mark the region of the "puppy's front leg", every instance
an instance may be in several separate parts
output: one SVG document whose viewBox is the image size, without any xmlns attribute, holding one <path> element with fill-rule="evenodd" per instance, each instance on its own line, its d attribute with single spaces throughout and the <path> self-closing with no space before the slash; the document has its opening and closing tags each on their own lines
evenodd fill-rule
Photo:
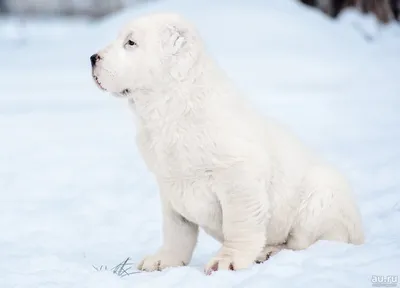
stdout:
<svg viewBox="0 0 400 288">
<path fill-rule="evenodd" d="M 139 270 L 149 271 L 162 270 L 168 267 L 186 266 L 190 262 L 194 248 L 197 242 L 198 232 L 198 226 L 188 221 L 174 211 L 167 200 L 168 199 L 162 199 L 163 213 L 163 246 L 153 255 L 148 256 L 143 259 L 138 266 Z"/>
<path fill-rule="evenodd" d="M 235 180 L 226 185 L 230 181 L 220 181 L 224 184 L 219 185 L 216 192 L 222 209 L 223 219 L 223 229 L 224 241 L 220 250 L 217 254 L 205 267 L 205 272 L 209 275 L 212 271 L 221 270 L 236 270 L 248 268 L 255 261 L 265 245 L 266 241 L 266 228 L 268 205 L 265 180 L 240 175 L 236 173 L 235 177 L 228 177 Z"/>
</svg>

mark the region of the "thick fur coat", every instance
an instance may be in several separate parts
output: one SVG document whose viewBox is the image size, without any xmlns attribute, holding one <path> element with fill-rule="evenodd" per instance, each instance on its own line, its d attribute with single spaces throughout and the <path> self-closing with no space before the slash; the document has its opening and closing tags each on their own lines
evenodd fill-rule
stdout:
<svg viewBox="0 0 400 288">
<path fill-rule="evenodd" d="M 229 269 L 233 270 L 247 268 L 255 262 L 261 262 L 282 249 L 305 249 L 320 239 L 360 244 L 364 241 L 362 225 L 358 209 L 346 180 L 341 174 L 308 151 L 296 137 L 272 120 L 264 119 L 244 101 L 232 82 L 209 56 L 195 27 L 178 14 L 160 13 L 140 17 L 127 24 L 116 39 L 106 47 L 91 57 L 93 77 L 100 88 L 127 99 L 137 118 L 137 144 L 149 170 L 155 175 L 158 183 L 163 212 L 163 243 L 156 253 L 144 258 L 138 268 L 147 271 L 160 270 L 167 267 L 187 265 L 191 259 L 200 228 L 220 242 L 222 248 L 205 266 L 206 271 Z"/>
</svg>

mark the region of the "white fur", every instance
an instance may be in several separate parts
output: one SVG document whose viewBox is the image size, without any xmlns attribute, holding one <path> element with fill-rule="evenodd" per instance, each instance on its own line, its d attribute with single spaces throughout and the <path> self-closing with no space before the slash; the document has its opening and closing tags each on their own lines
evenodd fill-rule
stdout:
<svg viewBox="0 0 400 288">
<path fill-rule="evenodd" d="M 321 239 L 360 244 L 364 241 L 362 225 L 358 209 L 352 197 L 350 188 L 343 176 L 313 155 L 290 133 L 273 121 L 264 119 L 247 105 L 229 80 L 208 55 L 196 28 L 177 14 L 160 13 L 141 17 L 126 25 L 117 39 L 99 53 L 100 59 L 93 70 L 93 75 L 104 90 L 128 99 L 137 117 L 137 143 L 145 162 L 156 178 L 159 186 L 163 210 L 163 246 L 153 255 L 145 258 L 139 265 L 140 269 L 151 271 L 173 266 L 187 265 L 190 261 L 196 244 L 199 226 L 222 243 L 221 249 L 205 267 L 206 271 L 221 269 L 245 269 L 256 261 L 265 261 L 271 252 L 275 253 L 282 249 L 304 249 Z M 137 45 L 126 44 L 128 40 L 134 41 Z"/>
</svg>

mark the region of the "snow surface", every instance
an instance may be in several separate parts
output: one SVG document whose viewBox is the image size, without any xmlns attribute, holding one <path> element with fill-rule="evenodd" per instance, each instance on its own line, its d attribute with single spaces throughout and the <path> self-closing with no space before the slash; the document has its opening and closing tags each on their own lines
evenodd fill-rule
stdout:
<svg viewBox="0 0 400 288">
<path fill-rule="evenodd" d="M 74 23 L 54 21 L 28 21 L 22 26 L 15 20 L 5 19 L 0 24 L 0 217 L 0 288 L 23 287 L 36 288 L 61 287 L 219 287 L 371 287 L 372 275 L 400 275 L 400 76 L 400 29 L 397 24 L 379 30 L 371 17 L 363 18 L 351 10 L 338 21 L 332 21 L 316 11 L 305 8 L 293 0 L 201 1 L 170 0 L 150 4 L 140 9 L 127 10 L 98 23 Z M 189 267 L 168 269 L 162 272 L 140 273 L 121 278 L 109 271 L 96 271 L 92 266 L 106 265 L 111 268 L 129 256 L 136 263 L 157 249 L 161 240 L 161 219 L 157 188 L 153 177 L 147 170 L 135 146 L 133 116 L 124 102 L 98 90 L 91 79 L 89 56 L 115 36 L 121 25 L 136 15 L 158 10 L 180 11 L 197 24 L 212 54 L 263 114 L 274 117 L 287 124 L 308 144 L 344 171 L 352 182 L 365 224 L 366 242 L 362 247 L 321 241 L 304 251 L 283 251 L 263 264 L 255 265 L 246 271 L 219 272 L 207 277 L 203 273 L 203 266 L 220 246 L 203 232 Z M 375 38 L 371 41 L 362 35 L 359 26 Z"/>
</svg>

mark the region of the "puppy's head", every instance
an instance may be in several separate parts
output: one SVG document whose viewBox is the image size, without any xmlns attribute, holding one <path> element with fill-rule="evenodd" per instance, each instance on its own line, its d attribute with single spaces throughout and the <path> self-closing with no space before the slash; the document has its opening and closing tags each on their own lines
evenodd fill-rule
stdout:
<svg viewBox="0 0 400 288">
<path fill-rule="evenodd" d="M 129 23 L 120 31 L 119 36 L 106 47 L 90 57 L 92 68 L 92 76 L 99 88 L 120 96 L 127 96 L 140 90 L 152 90 L 163 85 L 167 85 L 172 81 L 181 81 L 188 77 L 191 70 L 198 59 L 201 49 L 200 39 L 194 27 L 179 15 L 175 14 L 153 14 L 139 18 Z"/>
</svg>

